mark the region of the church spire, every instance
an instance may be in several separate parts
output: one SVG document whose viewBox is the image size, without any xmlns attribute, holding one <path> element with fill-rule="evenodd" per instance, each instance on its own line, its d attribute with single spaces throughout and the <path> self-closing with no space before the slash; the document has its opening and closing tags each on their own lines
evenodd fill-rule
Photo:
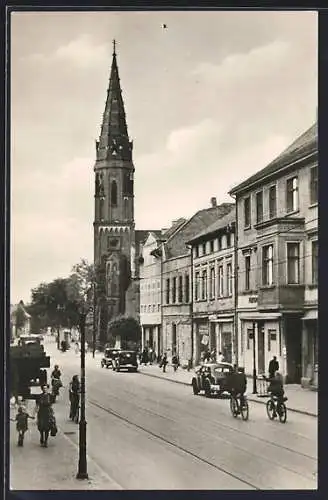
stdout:
<svg viewBox="0 0 328 500">
<path fill-rule="evenodd" d="M 97 160 L 104 160 L 112 157 L 126 159 L 131 159 L 132 144 L 129 140 L 127 128 L 126 119 L 118 69 L 116 50 L 116 41 L 113 39 L 113 48 L 112 63 L 106 102 L 103 118 L 100 137 L 97 143 Z"/>
</svg>

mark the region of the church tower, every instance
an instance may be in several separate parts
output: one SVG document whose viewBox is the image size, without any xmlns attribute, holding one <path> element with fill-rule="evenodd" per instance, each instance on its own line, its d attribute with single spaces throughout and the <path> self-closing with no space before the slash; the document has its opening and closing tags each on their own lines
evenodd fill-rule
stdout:
<svg viewBox="0 0 328 500">
<path fill-rule="evenodd" d="M 94 250 L 94 261 L 98 276 L 101 276 L 101 285 L 97 287 L 96 300 L 97 304 L 96 313 L 96 322 L 99 341 L 107 340 L 107 325 L 109 321 L 119 315 L 127 313 L 136 316 L 138 307 L 131 307 L 130 303 L 133 298 L 133 276 L 135 265 L 135 256 L 133 251 L 135 247 L 134 198 L 134 167 L 132 157 L 133 144 L 128 135 L 124 106 L 121 89 L 114 40 L 112 63 L 105 107 L 99 140 L 96 142 L 95 185 Z"/>
</svg>

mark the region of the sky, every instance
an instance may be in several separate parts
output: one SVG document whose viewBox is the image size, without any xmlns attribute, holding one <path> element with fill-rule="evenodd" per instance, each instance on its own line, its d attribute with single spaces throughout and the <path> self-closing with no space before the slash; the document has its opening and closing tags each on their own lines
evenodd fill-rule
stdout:
<svg viewBox="0 0 328 500">
<path fill-rule="evenodd" d="M 44 282 L 69 275 L 73 265 L 83 258 L 93 261 L 93 241 L 95 140 L 99 137 L 112 57 L 112 39 L 117 40 L 117 57 L 130 138 L 134 140 L 135 192 L 136 229 L 158 229 L 170 226 L 172 221 L 181 217 L 191 217 L 196 211 L 210 206 L 210 197 L 215 196 L 218 202 L 232 201 L 228 194 L 229 189 L 265 166 L 315 121 L 317 106 L 317 14 L 313 12 L 145 12 L 59 12 L 55 13 L 15 12 L 11 15 L 11 291 L 11 303 L 29 302 L 31 289 Z"/>
</svg>

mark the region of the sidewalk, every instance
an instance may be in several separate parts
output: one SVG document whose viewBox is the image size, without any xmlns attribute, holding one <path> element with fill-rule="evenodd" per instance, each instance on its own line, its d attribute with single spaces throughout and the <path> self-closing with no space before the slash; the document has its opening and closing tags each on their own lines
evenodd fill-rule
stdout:
<svg viewBox="0 0 328 500">
<path fill-rule="evenodd" d="M 294 412 L 316 417 L 318 416 L 318 392 L 301 388 L 299 385 L 293 384 L 287 384 L 285 387 L 285 393 L 288 398 L 287 405 L 288 410 Z M 158 378 L 173 382 L 190 386 L 193 374 L 193 370 L 188 371 L 180 368 L 175 373 L 172 366 L 168 365 L 166 374 L 161 370 L 157 364 L 154 365 L 140 366 L 139 371 L 144 375 Z M 262 398 L 252 394 L 250 391 L 252 386 L 252 380 L 248 378 L 248 391 L 247 396 L 250 401 L 262 404 L 266 404 L 268 398 Z"/>
<path fill-rule="evenodd" d="M 78 446 L 69 438 L 70 434 L 78 434 L 78 426 L 67 420 L 66 410 L 62 407 L 59 400 L 55 405 L 55 411 L 58 429 L 58 435 L 54 438 L 49 436 L 48 449 L 42 448 L 39 443 L 39 435 L 35 420 L 29 421 L 29 429 L 25 436 L 23 449 L 17 446 L 17 435 L 14 421 L 10 423 L 10 489 L 15 490 L 118 490 L 122 488 L 109 477 L 93 460 L 88 457 L 88 471 L 89 479 L 85 480 L 76 479 L 78 463 Z M 30 415 L 34 415 L 34 401 L 27 401 L 26 407 Z M 13 419 L 17 409 L 11 406 L 10 415 Z"/>
</svg>

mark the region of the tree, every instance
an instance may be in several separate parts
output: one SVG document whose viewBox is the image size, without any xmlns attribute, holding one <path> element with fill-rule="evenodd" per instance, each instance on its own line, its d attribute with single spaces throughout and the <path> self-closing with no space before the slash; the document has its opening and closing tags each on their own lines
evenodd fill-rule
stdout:
<svg viewBox="0 0 328 500">
<path fill-rule="evenodd" d="M 138 345 L 141 341 L 141 327 L 139 323 L 135 318 L 127 316 L 121 316 L 114 319 L 109 323 L 108 328 L 110 336 L 115 342 L 115 339 L 119 337 L 121 341 L 122 346 L 130 344 Z"/>
</svg>

